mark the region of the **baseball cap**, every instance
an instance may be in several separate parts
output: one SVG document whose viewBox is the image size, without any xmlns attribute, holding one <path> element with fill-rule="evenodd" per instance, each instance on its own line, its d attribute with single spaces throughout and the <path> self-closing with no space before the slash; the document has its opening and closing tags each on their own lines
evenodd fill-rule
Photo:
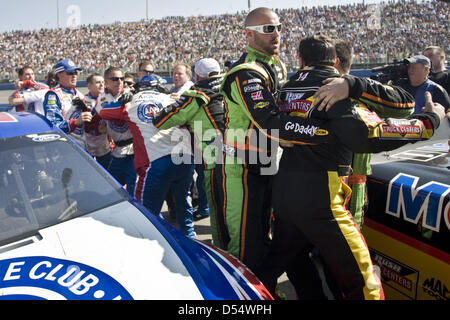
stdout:
<svg viewBox="0 0 450 320">
<path fill-rule="evenodd" d="M 75 64 L 72 60 L 68 59 L 66 59 L 59 61 L 54 67 L 54 71 L 56 74 L 62 72 L 71 72 L 76 70 L 80 71 L 84 70 L 80 67 L 75 65 Z"/>
<path fill-rule="evenodd" d="M 209 76 L 212 72 L 216 72 L 220 73 L 221 71 L 219 63 L 214 59 L 210 58 L 204 58 L 200 60 L 195 64 L 194 71 L 195 73 L 202 78 L 208 78 Z"/>
<path fill-rule="evenodd" d="M 425 65 L 423 66 L 431 67 L 431 64 L 430 59 L 423 55 L 418 55 L 411 57 L 404 60 L 404 61 L 408 63 L 415 64 L 419 63 Z"/>
</svg>

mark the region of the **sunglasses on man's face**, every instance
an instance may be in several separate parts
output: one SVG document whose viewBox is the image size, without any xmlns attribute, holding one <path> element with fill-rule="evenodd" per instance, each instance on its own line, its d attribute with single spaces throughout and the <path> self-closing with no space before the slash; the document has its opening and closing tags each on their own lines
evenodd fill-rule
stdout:
<svg viewBox="0 0 450 320">
<path fill-rule="evenodd" d="M 133 86 L 134 84 L 134 82 L 130 81 L 124 81 L 124 84 L 128 86 Z"/>
<path fill-rule="evenodd" d="M 248 26 L 245 28 L 256 31 L 263 34 L 271 34 L 275 32 L 275 30 L 281 31 L 282 25 L 280 24 L 276 25 L 272 24 L 265 24 L 267 25 Z"/>
<path fill-rule="evenodd" d="M 78 75 L 78 71 L 74 70 L 76 71 L 66 72 L 65 73 L 70 76 L 77 75 Z"/>
<path fill-rule="evenodd" d="M 153 74 L 154 73 L 153 69 L 152 71 L 148 70 L 141 70 L 139 71 L 148 75 Z"/>
<path fill-rule="evenodd" d="M 114 82 L 119 81 L 119 80 L 123 82 L 124 81 L 124 77 L 113 77 L 109 78 L 109 80 L 114 81 Z"/>
</svg>

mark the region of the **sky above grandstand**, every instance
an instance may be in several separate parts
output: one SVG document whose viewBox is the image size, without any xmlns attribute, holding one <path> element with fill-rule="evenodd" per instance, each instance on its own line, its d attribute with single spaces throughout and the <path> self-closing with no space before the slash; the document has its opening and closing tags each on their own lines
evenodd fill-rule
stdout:
<svg viewBox="0 0 450 320">
<path fill-rule="evenodd" d="M 380 3 L 381 0 L 264 0 L 189 0 L 134 0 L 130 1 L 118 0 L 42 0 L 38 1 L 2 1 L 0 13 L 0 32 L 16 30 L 34 30 L 44 28 L 57 28 L 76 27 L 80 25 L 97 24 L 107 24 L 117 22 L 126 22 L 139 21 L 143 19 L 157 19 L 169 16 L 184 16 L 213 15 L 245 11 L 249 10 L 249 2 L 251 9 L 262 6 L 273 8 L 290 8 L 309 7 L 321 5 L 339 5 L 351 3 Z"/>
</svg>

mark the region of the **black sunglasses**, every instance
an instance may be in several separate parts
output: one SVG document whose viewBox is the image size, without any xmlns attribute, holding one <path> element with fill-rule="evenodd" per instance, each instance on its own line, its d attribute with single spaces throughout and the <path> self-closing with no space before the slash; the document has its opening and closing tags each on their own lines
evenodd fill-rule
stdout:
<svg viewBox="0 0 450 320">
<path fill-rule="evenodd" d="M 144 73 L 148 75 L 155 73 L 153 72 L 155 71 L 144 70 L 140 70 L 140 72 Z"/>
<path fill-rule="evenodd" d="M 77 75 L 78 75 L 78 71 L 74 70 L 76 71 L 66 72 L 65 73 L 70 76 Z"/>
<path fill-rule="evenodd" d="M 129 86 L 133 86 L 134 84 L 134 82 L 130 81 L 124 81 L 124 85 L 125 84 Z"/>
<path fill-rule="evenodd" d="M 125 78 L 123 77 L 112 77 L 108 79 L 115 82 L 121 80 L 119 81 L 124 81 Z"/>
</svg>

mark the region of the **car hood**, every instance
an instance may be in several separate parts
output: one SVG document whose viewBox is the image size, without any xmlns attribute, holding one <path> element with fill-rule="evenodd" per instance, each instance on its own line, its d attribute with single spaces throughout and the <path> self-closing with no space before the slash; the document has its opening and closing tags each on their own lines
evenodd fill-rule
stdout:
<svg viewBox="0 0 450 320">
<path fill-rule="evenodd" d="M 247 283 L 259 284 L 246 269 L 238 265 L 234 268 L 230 268 L 230 260 L 218 257 L 225 254 L 212 247 L 199 242 L 191 241 L 155 217 L 146 214 L 132 203 L 126 201 L 116 205 L 42 230 L 35 236 L 1 248 L 0 255 L 0 295 L 15 297 L 30 296 L 47 299 L 132 299 L 171 300 L 222 299 L 255 298 L 250 294 L 259 291 Z M 231 269 L 240 269 L 239 275 L 233 275 Z M 260 294 L 254 296 L 261 299 Z M 240 290 L 245 293 L 239 295 Z"/>
</svg>

